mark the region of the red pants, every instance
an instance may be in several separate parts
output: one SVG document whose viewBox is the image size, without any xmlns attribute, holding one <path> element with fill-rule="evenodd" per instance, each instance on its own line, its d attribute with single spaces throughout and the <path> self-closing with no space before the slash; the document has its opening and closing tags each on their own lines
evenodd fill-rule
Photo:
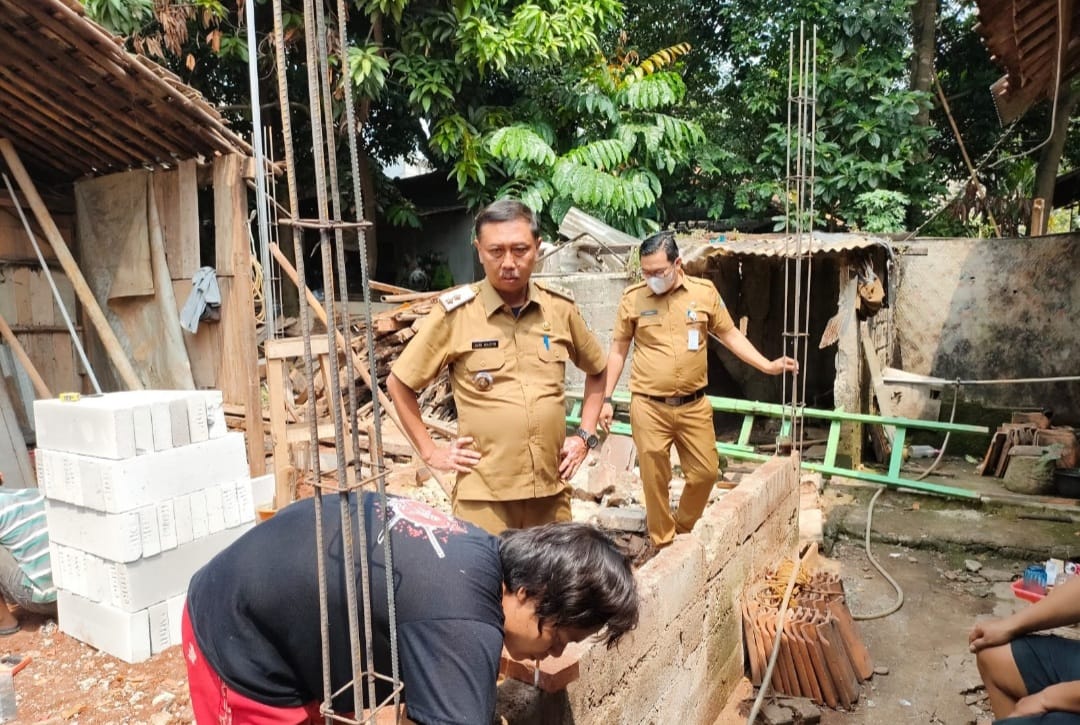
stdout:
<svg viewBox="0 0 1080 725">
<path fill-rule="evenodd" d="M 320 714 L 318 701 L 303 706 L 289 707 L 275 707 L 262 704 L 230 689 L 207 662 L 194 637 L 187 609 L 185 606 L 182 622 L 182 647 L 188 674 L 191 703 L 197 725 L 316 725 L 325 721 Z"/>
</svg>

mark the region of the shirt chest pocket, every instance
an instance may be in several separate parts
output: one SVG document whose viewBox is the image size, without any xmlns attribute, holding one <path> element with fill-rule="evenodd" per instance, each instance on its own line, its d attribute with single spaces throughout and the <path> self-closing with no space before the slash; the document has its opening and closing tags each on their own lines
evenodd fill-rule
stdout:
<svg viewBox="0 0 1080 725">
<path fill-rule="evenodd" d="M 566 363 L 570 358 L 570 342 L 563 340 L 559 340 L 549 337 L 544 337 L 538 342 L 537 355 L 540 361 L 544 363 Z"/>
<path fill-rule="evenodd" d="M 503 350 L 498 348 L 475 350 L 467 352 L 463 357 L 463 366 L 468 373 L 472 373 L 487 372 L 491 373 L 505 367 L 505 354 Z"/>
</svg>

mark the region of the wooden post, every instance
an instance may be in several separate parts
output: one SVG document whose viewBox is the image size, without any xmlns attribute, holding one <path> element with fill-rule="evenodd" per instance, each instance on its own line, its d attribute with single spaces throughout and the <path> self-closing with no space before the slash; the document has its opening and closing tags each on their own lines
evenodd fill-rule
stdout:
<svg viewBox="0 0 1080 725">
<path fill-rule="evenodd" d="M 1032 211 L 1028 236 L 1041 236 L 1046 234 L 1045 200 L 1042 198 L 1034 198 L 1032 204 Z"/>
<path fill-rule="evenodd" d="M 251 476 L 261 476 L 266 470 L 260 378 L 257 369 L 258 355 L 251 281 L 252 268 L 248 233 L 247 190 L 242 177 L 244 157 L 234 154 L 215 159 L 213 166 L 213 180 L 216 262 L 218 275 L 229 285 L 221 287 L 223 294 L 221 327 L 223 340 L 219 382 L 225 402 L 243 404 L 245 413 L 246 440 Z"/>
<path fill-rule="evenodd" d="M 15 356 L 23 367 L 34 386 L 39 398 L 49 398 L 53 397 L 48 387 L 38 372 L 21 344 L 2 315 L 0 315 L 0 333 L 11 348 Z"/>
<path fill-rule="evenodd" d="M 347 354 L 354 354 L 354 368 L 374 395 L 378 396 L 380 406 L 409 443 L 419 459 L 420 455 L 416 446 L 398 419 L 392 404 L 375 381 L 371 380 L 370 376 L 355 351 L 347 350 L 343 335 L 335 330 L 337 342 Z M 275 243 L 270 243 L 270 250 L 285 275 L 289 277 L 299 290 L 300 284 L 297 272 Z M 328 320 L 325 310 L 309 289 L 305 286 L 301 293 L 305 294 L 312 311 L 321 322 L 328 327 Z M 452 498 L 453 486 L 446 482 L 439 471 L 429 467 L 428 469 L 448 497 Z M 373 464 L 376 456 L 372 455 Z"/>
<path fill-rule="evenodd" d="M 0 138 L 0 153 L 29 203 L 37 221 L 71 283 L 105 350 L 124 384 L 131 390 L 142 390 L 143 385 L 82 274 L 78 265 L 63 239 L 53 219 L 9 139 Z"/>
</svg>

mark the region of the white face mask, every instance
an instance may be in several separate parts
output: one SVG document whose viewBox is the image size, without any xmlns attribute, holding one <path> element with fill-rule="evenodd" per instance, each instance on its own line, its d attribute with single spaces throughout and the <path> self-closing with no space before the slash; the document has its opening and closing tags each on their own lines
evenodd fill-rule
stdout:
<svg viewBox="0 0 1080 725">
<path fill-rule="evenodd" d="M 650 290 L 656 295 L 662 295 L 671 289 L 674 284 L 674 274 L 657 277 L 650 277 L 645 280 Z"/>
</svg>

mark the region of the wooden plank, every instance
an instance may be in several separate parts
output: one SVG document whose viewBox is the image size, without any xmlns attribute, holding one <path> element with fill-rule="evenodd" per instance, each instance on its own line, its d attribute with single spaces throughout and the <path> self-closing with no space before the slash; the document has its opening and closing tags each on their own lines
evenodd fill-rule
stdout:
<svg viewBox="0 0 1080 725">
<path fill-rule="evenodd" d="M 265 471 L 265 460 L 260 379 L 257 372 L 258 352 L 251 282 L 251 259 L 248 233 L 247 188 L 241 176 L 244 160 L 240 155 L 232 154 L 214 159 L 213 171 L 215 234 L 215 246 L 219 277 L 231 275 L 232 282 L 227 291 L 223 289 L 222 317 L 221 321 L 222 351 L 219 383 L 225 402 L 244 404 L 247 449 L 252 476 L 262 475 Z"/>
<path fill-rule="evenodd" d="M 38 263 L 36 252 L 15 208 L 6 209 L 0 208 L 0 256 L 6 259 L 16 259 L 27 260 L 35 267 Z M 33 218 L 28 217 L 29 222 L 42 254 L 48 263 L 59 265 L 57 257 L 49 244 L 41 243 L 45 236 Z M 66 213 L 54 213 L 54 219 L 62 238 L 70 245 L 73 239 L 73 215 Z M 22 199 L 19 203 L 25 214 L 29 206 Z M 0 190 L 0 196 L 6 197 L 6 190 Z"/>
<path fill-rule="evenodd" d="M 157 193 L 167 260 L 171 277 L 175 279 L 190 279 L 201 265 L 200 260 L 198 196 L 195 160 L 180 161 L 176 169 L 164 172 L 155 172 L 155 189 Z"/>
<path fill-rule="evenodd" d="M 267 360 L 267 384 L 269 401 L 273 464 L 275 483 L 274 508 L 279 509 L 291 502 L 293 497 L 292 474 L 293 467 L 290 455 L 290 446 L 286 435 L 285 404 L 284 398 L 286 394 L 285 385 L 284 360 Z"/>
<path fill-rule="evenodd" d="M 101 342 L 124 384 L 135 391 L 143 388 L 142 384 L 87 283 L 45 204 L 42 200 L 11 142 L 6 139 L 0 139 L 0 153 L 29 203 L 36 219 L 44 231 L 45 236 L 72 283 L 85 312 L 98 335 Z"/>
<path fill-rule="evenodd" d="M 31 301 L 31 270 L 25 267 L 14 270 L 12 277 L 12 283 L 15 306 L 15 317 L 13 321 L 17 325 L 31 325 L 35 322 L 33 309 Z"/>
<path fill-rule="evenodd" d="M 303 337 L 292 337 L 267 340 L 264 345 L 266 359 L 298 359 L 302 358 L 304 351 Z M 329 348 L 329 339 L 324 335 L 312 335 L 310 344 L 311 354 L 315 356 L 327 355 Z"/>
<path fill-rule="evenodd" d="M 18 338 L 14 334 L 4 318 L 0 315 L 0 334 L 11 349 L 19 363 L 30 378 L 38 395 L 44 398 L 51 398 L 52 394 Z"/>
<path fill-rule="evenodd" d="M 55 302 L 49 282 L 41 268 L 32 271 L 30 275 L 29 293 L 34 325 L 52 325 L 58 322 L 63 323 L 63 317 L 55 317 Z"/>
<path fill-rule="evenodd" d="M 189 362 L 195 387 L 199 389 L 220 389 L 219 381 L 222 358 L 222 338 L 220 322 L 203 321 L 199 326 L 197 333 L 193 334 L 186 330 L 182 330 L 183 339 Z M 178 315 L 192 288 L 192 281 L 188 279 L 172 280 Z M 231 285 L 231 279 L 218 280 L 223 295 L 223 299 L 227 298 L 227 290 Z"/>
</svg>

